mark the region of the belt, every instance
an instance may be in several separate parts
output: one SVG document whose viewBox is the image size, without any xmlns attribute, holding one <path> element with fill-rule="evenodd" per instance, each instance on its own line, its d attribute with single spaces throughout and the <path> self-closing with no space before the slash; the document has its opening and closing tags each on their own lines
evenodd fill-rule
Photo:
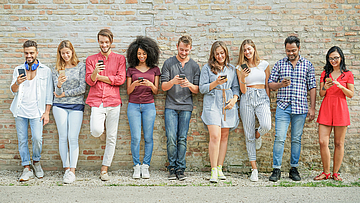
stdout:
<svg viewBox="0 0 360 203">
<path fill-rule="evenodd" d="M 214 88 L 217 90 L 222 90 L 223 104 L 222 113 L 223 111 L 224 117 L 224 121 L 226 121 L 226 112 L 225 108 L 226 100 L 226 92 L 224 91 L 229 90 L 231 90 L 229 88 L 227 89 Z"/>
</svg>

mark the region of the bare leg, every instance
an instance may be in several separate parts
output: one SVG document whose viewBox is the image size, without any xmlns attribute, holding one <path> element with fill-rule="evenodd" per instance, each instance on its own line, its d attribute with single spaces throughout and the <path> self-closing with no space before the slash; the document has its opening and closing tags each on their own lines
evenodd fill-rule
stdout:
<svg viewBox="0 0 360 203">
<path fill-rule="evenodd" d="M 216 125 L 208 125 L 209 135 L 210 139 L 209 144 L 209 154 L 210 158 L 211 168 L 217 167 L 218 163 L 219 152 L 221 135 L 221 127 Z"/>
<path fill-rule="evenodd" d="M 257 169 L 256 161 L 250 161 L 252 169 Z"/>
<path fill-rule="evenodd" d="M 319 127 L 319 137 L 320 151 L 323 167 L 323 172 L 327 174 L 330 173 L 330 160 L 331 158 L 329 149 L 328 145 L 329 145 L 330 134 L 332 129 L 332 126 L 328 126 L 320 124 Z"/>
<path fill-rule="evenodd" d="M 221 130 L 221 134 L 220 145 L 219 154 L 217 162 L 217 165 L 223 165 L 225 158 L 227 150 L 228 137 L 229 133 L 229 128 L 222 128 Z"/>
<path fill-rule="evenodd" d="M 106 166 L 102 165 L 101 169 L 101 173 L 102 171 L 106 171 L 107 173 L 108 169 L 108 166 Z"/>
<path fill-rule="evenodd" d="M 347 126 L 335 126 L 334 129 L 334 142 L 335 148 L 334 152 L 333 165 L 334 163 L 333 169 L 333 173 L 338 173 L 339 170 L 343 159 L 344 153 L 344 145 L 345 135 L 347 130 Z"/>
</svg>

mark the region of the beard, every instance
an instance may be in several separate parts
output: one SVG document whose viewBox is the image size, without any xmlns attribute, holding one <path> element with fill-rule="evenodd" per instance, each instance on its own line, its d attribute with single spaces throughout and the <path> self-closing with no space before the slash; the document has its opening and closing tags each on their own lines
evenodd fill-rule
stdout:
<svg viewBox="0 0 360 203">
<path fill-rule="evenodd" d="M 36 60 L 36 58 L 34 58 L 30 61 L 29 62 L 30 59 L 31 58 L 27 59 L 26 58 L 26 62 L 29 64 L 33 64 Z"/>
<path fill-rule="evenodd" d="M 109 47 L 105 52 L 104 50 L 100 45 L 100 49 L 102 53 L 108 53 L 109 52 L 111 48 Z"/>
</svg>

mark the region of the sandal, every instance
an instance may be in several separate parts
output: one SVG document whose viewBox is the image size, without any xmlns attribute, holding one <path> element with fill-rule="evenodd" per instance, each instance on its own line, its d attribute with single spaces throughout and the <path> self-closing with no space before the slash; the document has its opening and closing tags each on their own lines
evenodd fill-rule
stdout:
<svg viewBox="0 0 360 203">
<path fill-rule="evenodd" d="M 342 178 L 338 176 L 340 176 L 340 174 L 338 173 L 333 173 L 332 178 L 333 179 L 336 181 L 342 181 Z"/>
<path fill-rule="evenodd" d="M 330 178 L 331 173 L 325 174 L 327 173 L 323 172 L 322 173 L 314 178 L 314 180 L 317 180 L 315 181 L 320 180 L 325 180 Z"/>
</svg>

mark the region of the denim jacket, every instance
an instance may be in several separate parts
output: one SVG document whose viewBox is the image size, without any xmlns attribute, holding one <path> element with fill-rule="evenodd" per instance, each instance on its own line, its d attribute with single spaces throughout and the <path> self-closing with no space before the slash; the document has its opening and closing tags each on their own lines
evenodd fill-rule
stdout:
<svg viewBox="0 0 360 203">
<path fill-rule="evenodd" d="M 37 69 L 36 77 L 38 77 L 36 86 L 37 88 L 37 101 L 39 110 L 41 114 L 41 115 L 45 113 L 46 105 L 48 104 L 52 105 L 53 99 L 53 94 L 54 88 L 53 90 L 52 76 L 51 69 L 39 62 L 39 65 Z M 24 94 L 23 86 L 23 82 L 22 85 L 21 83 L 17 92 L 13 92 L 11 88 L 12 85 L 17 81 L 18 73 L 18 69 L 25 69 L 25 64 L 21 64 L 23 65 L 18 66 L 14 69 L 12 83 L 11 81 L 10 90 L 14 96 L 14 98 L 10 107 L 11 112 L 12 112 L 14 117 L 17 117 L 17 112 Z"/>
</svg>

